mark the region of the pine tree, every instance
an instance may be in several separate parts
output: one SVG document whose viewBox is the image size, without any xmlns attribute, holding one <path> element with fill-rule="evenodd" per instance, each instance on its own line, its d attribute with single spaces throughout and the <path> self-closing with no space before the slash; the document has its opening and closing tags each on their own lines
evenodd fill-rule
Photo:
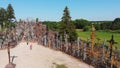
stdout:
<svg viewBox="0 0 120 68">
<path fill-rule="evenodd" d="M 40 22 L 39 21 L 38 17 L 37 19 L 36 17 L 36 23 Z"/>
<path fill-rule="evenodd" d="M 59 32 L 63 37 L 64 39 L 64 34 L 67 34 L 69 38 L 69 41 L 75 41 L 77 38 L 77 33 L 76 33 L 74 24 L 71 22 L 71 17 L 68 9 L 67 6 L 66 6 L 64 10 L 63 17 L 62 16 L 62 21 L 59 28 Z"/>
<path fill-rule="evenodd" d="M 6 19 L 6 10 L 4 8 L 0 8 L 0 24 L 3 30 L 4 26 Z"/>
<path fill-rule="evenodd" d="M 7 19 L 9 22 L 9 27 L 11 27 L 11 23 L 13 19 L 15 19 L 14 9 L 13 8 L 11 4 L 8 4 L 7 11 Z"/>
</svg>

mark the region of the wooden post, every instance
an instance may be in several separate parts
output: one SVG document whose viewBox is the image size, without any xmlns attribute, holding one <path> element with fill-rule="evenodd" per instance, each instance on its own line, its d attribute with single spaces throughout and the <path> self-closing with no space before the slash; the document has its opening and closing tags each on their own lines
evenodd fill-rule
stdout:
<svg viewBox="0 0 120 68">
<path fill-rule="evenodd" d="M 58 49 L 59 45 L 58 46 L 59 42 L 58 38 L 58 34 L 57 32 L 56 39 L 56 46 L 57 48 L 55 49 Z"/>
<path fill-rule="evenodd" d="M 64 51 L 67 52 L 68 50 L 68 36 L 65 31 L 64 35 L 65 43 L 66 50 Z"/>
<path fill-rule="evenodd" d="M 112 34 L 111 39 L 109 42 L 110 44 L 110 60 L 112 57 L 112 50 L 113 52 L 112 48 L 113 44 L 114 46 L 115 41 L 114 40 L 114 36 Z"/>
<path fill-rule="evenodd" d="M 112 45 L 113 45 L 111 41 L 110 43 L 110 60 L 112 57 Z"/>
<path fill-rule="evenodd" d="M 79 55 L 80 50 L 80 38 L 78 36 L 77 40 L 77 44 L 78 48 L 77 46 L 78 50 L 78 54 L 77 54 L 79 58 L 80 54 Z"/>
<path fill-rule="evenodd" d="M 111 68 L 113 68 L 114 60 L 115 56 L 113 55 L 111 59 Z"/>
<path fill-rule="evenodd" d="M 105 54 L 105 50 L 106 40 L 105 38 L 103 43 L 102 50 L 103 48 L 102 53 L 102 61 L 104 61 Z"/>
<path fill-rule="evenodd" d="M 91 38 L 91 43 L 92 53 L 93 55 L 94 50 L 93 52 L 95 41 L 95 28 L 93 24 L 92 23 L 92 27 Z"/>
<path fill-rule="evenodd" d="M 85 42 L 83 48 L 84 48 L 83 51 L 83 60 L 87 59 L 86 58 L 86 50 L 87 44 Z"/>
<path fill-rule="evenodd" d="M 63 42 L 62 44 L 63 40 L 62 39 L 62 35 L 60 35 L 60 50 L 62 50 L 62 46 Z"/>
<path fill-rule="evenodd" d="M 8 58 L 10 64 L 10 43 L 8 43 Z"/>
<path fill-rule="evenodd" d="M 44 46 L 48 45 L 47 44 L 47 38 L 45 34 L 44 36 Z"/>
<path fill-rule="evenodd" d="M 50 47 L 51 43 L 50 38 L 48 40 L 48 47 L 51 48 L 51 45 Z"/>
</svg>

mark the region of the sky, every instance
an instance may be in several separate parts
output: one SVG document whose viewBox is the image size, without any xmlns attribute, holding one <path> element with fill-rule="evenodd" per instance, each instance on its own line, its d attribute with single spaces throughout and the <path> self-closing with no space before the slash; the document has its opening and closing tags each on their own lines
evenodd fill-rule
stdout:
<svg viewBox="0 0 120 68">
<path fill-rule="evenodd" d="M 0 0 L 0 7 L 7 8 L 7 7 L 9 3 L 12 4 L 15 14 L 17 20 L 22 19 L 32 19 L 39 18 L 40 21 L 61 21 L 61 17 L 63 16 L 63 11 L 66 6 L 68 7 L 70 12 L 70 16 L 72 17 L 72 20 L 79 19 L 86 19 L 90 21 L 109 21 L 113 20 L 118 17 L 120 17 L 120 0 Z"/>
</svg>

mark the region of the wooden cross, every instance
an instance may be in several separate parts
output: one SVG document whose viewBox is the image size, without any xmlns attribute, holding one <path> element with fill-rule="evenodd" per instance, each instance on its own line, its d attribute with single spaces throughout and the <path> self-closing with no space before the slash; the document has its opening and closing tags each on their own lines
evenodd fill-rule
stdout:
<svg viewBox="0 0 120 68">
<path fill-rule="evenodd" d="M 110 44 L 110 56 L 111 64 L 111 68 L 113 67 L 113 64 L 114 60 L 112 56 L 113 54 L 112 53 L 113 49 L 113 45 L 117 43 L 117 42 L 114 41 L 114 36 L 112 34 L 111 39 L 109 42 Z"/>
<path fill-rule="evenodd" d="M 110 47 L 110 60 L 112 56 L 113 46 L 113 45 L 117 43 L 117 42 L 114 41 L 114 36 L 112 34 L 111 39 L 110 41 L 109 39 Z"/>
</svg>

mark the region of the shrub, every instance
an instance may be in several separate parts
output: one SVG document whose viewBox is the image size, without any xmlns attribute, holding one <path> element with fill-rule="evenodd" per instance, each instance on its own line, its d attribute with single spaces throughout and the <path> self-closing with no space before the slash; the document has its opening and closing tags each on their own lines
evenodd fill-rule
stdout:
<svg viewBox="0 0 120 68">
<path fill-rule="evenodd" d="M 90 30 L 90 26 L 85 26 L 83 29 L 83 31 L 89 31 Z"/>
</svg>

